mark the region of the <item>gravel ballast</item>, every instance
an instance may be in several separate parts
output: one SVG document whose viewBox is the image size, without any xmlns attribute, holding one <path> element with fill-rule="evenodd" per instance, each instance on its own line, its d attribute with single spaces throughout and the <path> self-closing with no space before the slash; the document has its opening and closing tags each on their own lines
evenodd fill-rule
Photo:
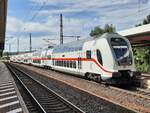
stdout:
<svg viewBox="0 0 150 113">
<path fill-rule="evenodd" d="M 122 107 L 106 101 L 97 97 L 94 96 L 82 91 L 65 84 L 52 79 L 48 79 L 48 78 L 34 72 L 32 72 L 24 68 L 25 72 L 31 74 L 32 74 L 32 76 L 47 86 L 51 89 L 55 91 L 57 93 L 62 96 L 75 105 L 80 108 L 84 111 L 88 113 L 119 113 L 133 113 L 133 111 L 127 110 L 128 109 Z"/>
</svg>

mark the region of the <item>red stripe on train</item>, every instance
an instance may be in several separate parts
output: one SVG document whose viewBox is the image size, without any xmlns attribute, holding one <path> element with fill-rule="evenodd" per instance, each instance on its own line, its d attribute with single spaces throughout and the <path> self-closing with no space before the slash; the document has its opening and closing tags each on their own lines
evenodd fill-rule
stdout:
<svg viewBox="0 0 150 113">
<path fill-rule="evenodd" d="M 92 61 L 93 62 L 104 71 L 108 73 L 113 73 L 103 68 L 103 66 L 98 63 L 94 58 L 89 59 L 83 58 L 79 59 L 82 61 Z M 54 58 L 51 60 L 78 60 L 78 58 Z"/>
<path fill-rule="evenodd" d="M 109 71 L 105 69 L 104 68 L 104 67 L 97 62 L 94 58 L 88 59 L 84 58 L 78 59 L 80 58 L 51 58 L 53 59 L 47 58 L 32 58 L 32 60 L 68 60 L 66 61 L 75 60 L 79 61 L 77 60 L 86 61 L 92 61 L 93 62 L 105 72 L 109 73 L 113 73 Z"/>
</svg>

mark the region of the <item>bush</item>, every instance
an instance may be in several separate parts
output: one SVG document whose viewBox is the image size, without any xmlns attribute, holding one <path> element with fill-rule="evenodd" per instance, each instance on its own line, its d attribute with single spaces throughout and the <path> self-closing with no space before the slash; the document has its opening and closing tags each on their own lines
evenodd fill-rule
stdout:
<svg viewBox="0 0 150 113">
<path fill-rule="evenodd" d="M 149 61 L 149 57 L 150 49 L 147 47 L 139 48 L 141 47 L 133 47 L 133 51 L 134 55 L 135 63 L 136 68 L 138 71 L 147 73 L 149 70 L 150 66 Z"/>
</svg>

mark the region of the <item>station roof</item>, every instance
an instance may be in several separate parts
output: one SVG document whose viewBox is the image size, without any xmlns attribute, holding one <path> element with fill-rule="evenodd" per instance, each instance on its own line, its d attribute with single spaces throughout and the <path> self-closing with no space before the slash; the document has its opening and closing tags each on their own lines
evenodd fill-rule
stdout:
<svg viewBox="0 0 150 113">
<path fill-rule="evenodd" d="M 143 25 L 141 26 L 128 29 L 118 32 L 119 34 L 128 38 L 132 44 L 146 45 L 150 45 L 150 24 L 146 24 L 148 25 Z"/>
<path fill-rule="evenodd" d="M 0 0 L 0 50 L 3 50 L 4 49 L 5 35 L 6 27 L 6 23 L 7 9 L 7 0 Z"/>
</svg>

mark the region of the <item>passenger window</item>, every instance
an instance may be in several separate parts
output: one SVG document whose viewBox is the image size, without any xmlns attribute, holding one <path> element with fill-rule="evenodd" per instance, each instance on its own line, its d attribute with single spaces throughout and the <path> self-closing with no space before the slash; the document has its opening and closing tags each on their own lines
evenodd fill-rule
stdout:
<svg viewBox="0 0 150 113">
<path fill-rule="evenodd" d="M 97 57 L 98 60 L 101 65 L 103 65 L 102 58 L 100 50 L 97 49 L 96 51 Z"/>
<path fill-rule="evenodd" d="M 53 60 L 52 59 L 53 65 L 55 65 L 55 61 Z"/>
<path fill-rule="evenodd" d="M 76 68 L 76 61 L 74 61 L 73 64 L 73 68 Z"/>
<path fill-rule="evenodd" d="M 64 66 L 65 68 L 67 64 L 65 60 L 64 62 Z"/>
<path fill-rule="evenodd" d="M 67 61 L 67 67 L 69 67 L 69 61 Z"/>
<path fill-rule="evenodd" d="M 70 68 L 72 68 L 72 61 L 70 61 Z"/>
<path fill-rule="evenodd" d="M 61 66 L 63 66 L 63 61 L 61 61 Z"/>
<path fill-rule="evenodd" d="M 87 50 L 86 53 L 86 57 L 87 59 L 91 59 L 91 50 Z"/>
<path fill-rule="evenodd" d="M 61 61 L 58 61 L 58 65 L 60 66 L 61 65 Z"/>
<path fill-rule="evenodd" d="M 62 65 L 64 68 L 65 61 L 63 59 L 63 63 Z"/>
<path fill-rule="evenodd" d="M 58 61 L 58 66 L 60 66 L 60 61 L 58 59 L 57 63 Z"/>
<path fill-rule="evenodd" d="M 56 66 L 58 66 L 58 61 L 56 61 Z"/>
</svg>

